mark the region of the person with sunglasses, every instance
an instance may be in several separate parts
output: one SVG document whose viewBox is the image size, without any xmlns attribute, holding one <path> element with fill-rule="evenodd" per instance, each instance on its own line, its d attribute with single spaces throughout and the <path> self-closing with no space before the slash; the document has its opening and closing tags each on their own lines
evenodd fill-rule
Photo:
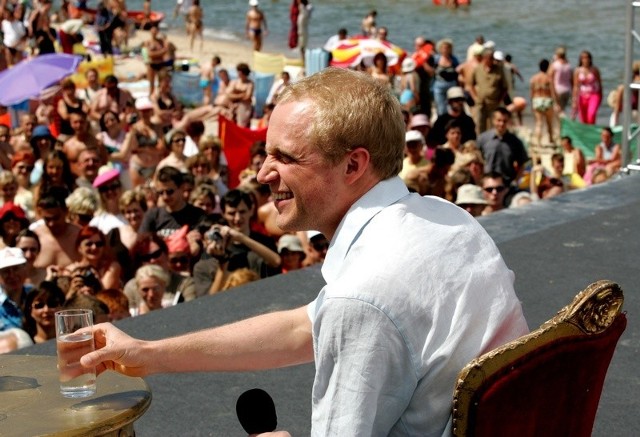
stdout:
<svg viewBox="0 0 640 437">
<path fill-rule="evenodd" d="M 98 228 L 105 236 L 114 229 L 121 227 L 127 223 L 119 208 L 119 201 L 122 194 L 122 184 L 120 178 L 120 172 L 116 169 L 110 169 L 97 176 L 93 182 L 93 188 L 98 190 L 100 202 L 99 208 L 94 217 L 89 224 Z"/>
<path fill-rule="evenodd" d="M 481 185 L 483 192 L 482 194 L 488 205 L 482 210 L 482 215 L 488 215 L 505 208 L 504 203 L 508 188 L 505 183 L 504 178 L 500 173 L 495 172 L 491 172 L 484 175 L 482 179 Z"/>
<path fill-rule="evenodd" d="M 106 243 L 106 237 L 97 227 L 91 226 L 85 226 L 80 231 L 75 242 L 75 247 L 81 258 L 79 261 L 68 266 L 66 270 L 71 272 L 80 267 L 91 267 L 96 271 L 103 288 L 120 288 L 121 265 L 115 260 L 114 260 Z"/>
<path fill-rule="evenodd" d="M 158 172 L 154 182 L 155 186 L 155 190 L 163 206 L 151 208 L 145 213 L 140 229 L 140 233 L 156 233 L 165 238 L 180 229 L 183 225 L 188 225 L 190 232 L 205 214 L 203 210 L 187 203 L 183 195 L 183 187 L 185 180 L 184 174 L 174 167 L 169 166 L 161 168 Z M 192 247 L 192 255 L 197 254 L 199 247 L 196 249 Z"/>
<path fill-rule="evenodd" d="M 187 158 L 184 153 L 187 136 L 186 132 L 181 130 L 175 130 L 169 134 L 169 148 L 170 152 L 168 156 L 163 159 L 158 163 L 157 170 L 166 167 L 174 167 L 184 173 L 188 173 L 187 163 L 186 165 Z"/>
<path fill-rule="evenodd" d="M 65 297 L 64 293 L 55 282 L 49 281 L 43 281 L 38 287 L 27 295 L 27 299 L 25 304 L 24 325 L 24 329 L 31 337 L 34 343 L 43 343 L 56 337 L 54 313 L 61 309 L 65 301 Z"/>
</svg>

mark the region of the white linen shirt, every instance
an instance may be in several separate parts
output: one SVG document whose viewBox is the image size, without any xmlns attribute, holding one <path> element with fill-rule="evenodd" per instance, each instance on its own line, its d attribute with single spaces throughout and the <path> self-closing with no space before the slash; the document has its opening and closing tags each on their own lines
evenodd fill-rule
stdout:
<svg viewBox="0 0 640 437">
<path fill-rule="evenodd" d="M 312 436 L 437 436 L 450 434 L 452 395 L 457 374 L 473 358 L 529 331 L 513 287 L 514 275 L 506 266 L 495 244 L 476 220 L 463 210 L 441 199 L 410 194 L 400 178 L 396 177 L 379 183 L 353 205 L 341 222 L 333 238 L 322 269 L 327 284 L 307 309 L 312 324 L 316 374 L 313 389 Z"/>
</svg>

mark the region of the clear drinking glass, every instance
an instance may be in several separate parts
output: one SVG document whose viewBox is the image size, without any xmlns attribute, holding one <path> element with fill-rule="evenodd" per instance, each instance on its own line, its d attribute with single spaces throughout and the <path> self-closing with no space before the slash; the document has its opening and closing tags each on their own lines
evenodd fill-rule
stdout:
<svg viewBox="0 0 640 437">
<path fill-rule="evenodd" d="M 70 398 L 81 398 L 93 395 L 96 391 L 96 373 L 95 368 L 83 368 L 80 363 L 80 358 L 87 353 L 94 351 L 93 333 L 76 333 L 79 329 L 93 327 L 93 311 L 83 309 L 74 309 L 55 312 L 55 321 L 60 389 L 62 396 Z"/>
</svg>

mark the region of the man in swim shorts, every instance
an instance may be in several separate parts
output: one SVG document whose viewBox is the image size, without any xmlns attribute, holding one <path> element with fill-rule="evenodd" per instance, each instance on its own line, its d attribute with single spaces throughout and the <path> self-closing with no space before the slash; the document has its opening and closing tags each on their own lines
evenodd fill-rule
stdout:
<svg viewBox="0 0 640 437">
<path fill-rule="evenodd" d="M 268 33 L 267 23 L 265 15 L 258 7 L 259 3 L 258 0 L 249 0 L 249 4 L 250 8 L 246 15 L 246 33 L 248 38 L 253 41 L 254 51 L 260 51 L 262 45 L 263 29 L 266 37 Z"/>
</svg>

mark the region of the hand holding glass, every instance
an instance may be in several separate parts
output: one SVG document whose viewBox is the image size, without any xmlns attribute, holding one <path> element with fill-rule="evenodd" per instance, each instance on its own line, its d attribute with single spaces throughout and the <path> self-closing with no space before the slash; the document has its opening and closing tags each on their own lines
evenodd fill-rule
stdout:
<svg viewBox="0 0 640 437">
<path fill-rule="evenodd" d="M 93 326 L 93 312 L 89 310 L 78 309 L 59 311 L 55 313 L 55 319 L 60 390 L 63 397 L 76 398 L 81 398 L 93 395 L 96 391 L 96 373 L 95 368 L 84 368 L 80 363 L 80 358 L 87 353 L 94 351 L 94 341 L 92 333 L 76 333 L 80 328 L 89 328 Z"/>
</svg>

